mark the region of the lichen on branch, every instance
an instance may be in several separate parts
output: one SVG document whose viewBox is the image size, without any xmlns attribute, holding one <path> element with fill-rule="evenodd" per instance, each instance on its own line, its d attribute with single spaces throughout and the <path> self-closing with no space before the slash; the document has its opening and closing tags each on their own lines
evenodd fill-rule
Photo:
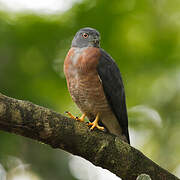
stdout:
<svg viewBox="0 0 180 180">
<path fill-rule="evenodd" d="M 134 180 L 141 174 L 146 174 L 150 176 L 152 180 L 178 180 L 178 178 L 173 175 L 156 164 L 136 149 L 130 146 L 126 143 L 119 137 L 103 132 L 96 130 L 90 131 L 90 130 L 86 123 L 76 121 L 72 119 L 62 116 L 62 115 L 47 108 L 36 105 L 29 102 L 15 99 L 6 96 L 0 93 L 0 130 L 8 132 L 17 134 L 23 136 L 45 143 L 49 145 L 53 148 L 59 148 L 71 153 L 82 157 L 88 160 L 94 164 L 103 168 L 107 169 L 123 179 L 130 180 Z"/>
</svg>

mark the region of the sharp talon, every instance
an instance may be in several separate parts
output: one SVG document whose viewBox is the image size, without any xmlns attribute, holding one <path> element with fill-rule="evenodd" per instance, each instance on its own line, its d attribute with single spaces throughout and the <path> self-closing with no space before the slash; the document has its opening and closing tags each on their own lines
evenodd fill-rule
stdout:
<svg viewBox="0 0 180 180">
<path fill-rule="evenodd" d="M 80 121 L 82 120 L 78 117 L 76 117 L 77 122 L 78 121 Z"/>
</svg>

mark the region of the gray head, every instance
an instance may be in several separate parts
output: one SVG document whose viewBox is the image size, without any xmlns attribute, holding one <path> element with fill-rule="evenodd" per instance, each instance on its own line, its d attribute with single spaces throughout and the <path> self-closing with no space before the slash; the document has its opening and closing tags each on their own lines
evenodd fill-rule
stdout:
<svg viewBox="0 0 180 180">
<path fill-rule="evenodd" d="M 81 48 L 86 47 L 95 47 L 99 48 L 100 46 L 100 35 L 98 31 L 92 28 L 86 27 L 87 28 L 83 28 L 78 31 L 75 36 L 72 42 L 71 48 L 72 47 L 77 47 Z"/>
</svg>

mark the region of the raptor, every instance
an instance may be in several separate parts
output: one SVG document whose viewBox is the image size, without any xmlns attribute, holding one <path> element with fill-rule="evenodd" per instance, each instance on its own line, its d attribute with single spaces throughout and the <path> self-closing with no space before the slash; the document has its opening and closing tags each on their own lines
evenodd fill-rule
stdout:
<svg viewBox="0 0 180 180">
<path fill-rule="evenodd" d="M 101 130 L 107 129 L 111 133 L 118 136 L 121 136 L 123 140 L 130 144 L 129 134 L 128 129 L 128 118 L 126 105 L 124 88 L 122 78 L 119 69 L 117 65 L 110 55 L 100 48 L 100 35 L 98 31 L 92 28 L 87 27 L 79 30 L 72 41 L 71 47 L 65 59 L 64 64 L 64 72 L 66 77 L 68 89 L 73 100 L 81 110 L 82 114 L 80 118 L 75 117 L 69 112 L 67 112 L 70 117 L 83 122 L 86 116 L 90 121 L 91 130 L 95 128 L 95 127 Z"/>
</svg>

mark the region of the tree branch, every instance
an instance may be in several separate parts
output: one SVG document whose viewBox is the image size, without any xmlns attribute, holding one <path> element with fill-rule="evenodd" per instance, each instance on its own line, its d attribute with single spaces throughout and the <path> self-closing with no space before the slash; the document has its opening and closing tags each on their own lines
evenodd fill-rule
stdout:
<svg viewBox="0 0 180 180">
<path fill-rule="evenodd" d="M 72 119 L 63 116 L 51 110 L 31 103 L 26 101 L 17 100 L 0 94 L 0 130 L 5 131 L 27 137 L 47 144 L 54 148 L 59 148 L 69 152 L 75 155 L 81 156 L 96 165 L 107 169 L 114 173 L 118 176 L 124 179 L 131 180 L 135 180 L 137 176 L 143 173 L 148 174 L 152 180 L 178 180 L 178 178 L 168 172 L 159 166 L 142 154 L 142 153 L 121 140 L 119 137 L 106 133 L 96 130 L 90 131 L 86 123 L 78 122 Z"/>
</svg>

